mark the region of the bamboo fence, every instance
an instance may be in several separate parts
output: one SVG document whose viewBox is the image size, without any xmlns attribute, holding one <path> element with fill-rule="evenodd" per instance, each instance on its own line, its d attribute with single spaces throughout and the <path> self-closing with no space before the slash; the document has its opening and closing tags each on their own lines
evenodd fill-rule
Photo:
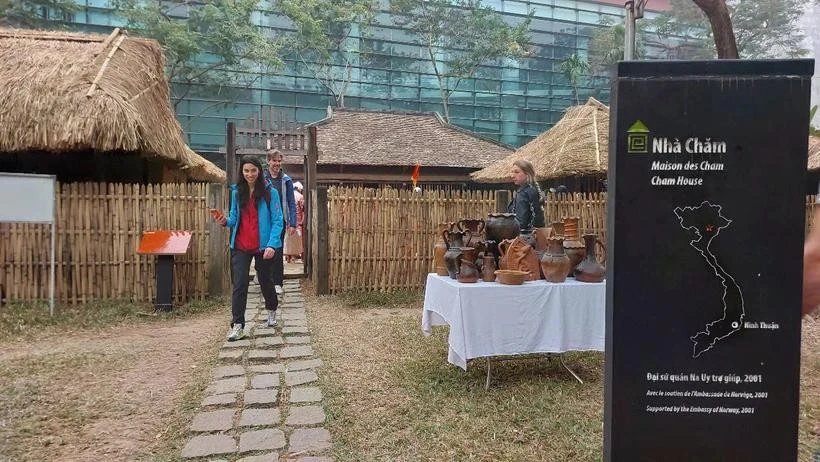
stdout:
<svg viewBox="0 0 820 462">
<path fill-rule="evenodd" d="M 332 293 L 354 290 L 377 291 L 422 288 L 427 274 L 432 271 L 432 249 L 437 239 L 436 232 L 438 223 L 456 221 L 461 218 L 485 218 L 488 212 L 495 210 L 495 191 L 427 190 L 420 194 L 405 190 L 352 187 L 333 187 L 328 190 L 329 222 L 329 286 Z M 580 217 L 579 228 L 582 234 L 591 233 L 597 234 L 605 245 L 607 233 L 607 196 L 605 192 L 593 193 L 551 194 L 546 198 L 545 213 L 547 225 L 564 217 Z M 812 225 L 815 196 L 806 196 L 806 233 Z"/>
<path fill-rule="evenodd" d="M 55 299 L 64 303 L 81 303 L 100 299 L 116 300 L 153 301 L 156 288 L 154 267 L 156 257 L 135 254 L 142 231 L 162 229 L 191 231 L 192 237 L 188 252 L 174 259 L 174 303 L 180 303 L 193 299 L 203 299 L 207 293 L 208 234 L 206 224 L 208 219 L 207 184 L 195 183 L 144 185 L 135 184 L 70 183 L 59 184 L 56 202 Z M 50 225 L 0 223 L 0 285 L 4 286 L 6 300 L 48 300 L 49 282 Z"/>
<path fill-rule="evenodd" d="M 430 190 L 420 193 L 389 188 L 375 189 L 356 187 L 333 187 L 328 190 L 328 228 L 330 277 L 329 286 L 331 293 L 353 290 L 390 291 L 423 287 L 427 273 L 432 271 L 432 250 L 436 237 L 437 223 L 456 221 L 461 218 L 482 218 L 495 209 L 495 191 Z"/>
</svg>

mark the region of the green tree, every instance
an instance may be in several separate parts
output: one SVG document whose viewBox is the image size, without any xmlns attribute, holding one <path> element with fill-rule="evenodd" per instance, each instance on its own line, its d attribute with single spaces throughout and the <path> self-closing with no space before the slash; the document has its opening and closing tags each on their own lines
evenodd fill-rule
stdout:
<svg viewBox="0 0 820 462">
<path fill-rule="evenodd" d="M 195 3 L 181 0 L 170 0 L 146 2 L 141 0 L 115 0 L 114 7 L 134 33 L 157 40 L 165 51 L 166 59 L 166 78 L 171 88 L 171 97 L 174 108 L 192 92 L 199 92 L 212 98 L 226 100 L 230 98 L 229 92 L 230 88 L 248 88 L 264 74 L 282 65 L 279 53 L 282 43 L 279 37 L 270 38 L 263 29 L 254 24 L 252 18 L 260 0 L 200 0 Z"/>
<path fill-rule="evenodd" d="M 69 21 L 70 15 L 79 8 L 72 0 L 0 0 L 0 26 L 27 28 L 39 28 L 48 29 L 60 27 Z"/>
<path fill-rule="evenodd" d="M 394 23 L 407 28 L 416 38 L 416 42 L 421 46 L 431 65 L 433 73 L 437 78 L 441 99 L 444 119 L 449 121 L 449 98 L 464 80 L 474 76 L 479 66 L 498 60 L 520 58 L 529 55 L 526 44 L 530 41 L 529 27 L 532 15 L 518 25 L 511 26 L 492 8 L 482 5 L 481 0 L 391 0 L 391 10 L 394 14 Z"/>
<path fill-rule="evenodd" d="M 283 15 L 289 18 L 294 24 L 296 31 L 290 38 L 294 55 L 320 84 L 324 86 L 333 96 L 338 107 L 344 107 L 344 99 L 351 80 L 353 69 L 359 62 L 362 52 L 360 38 L 365 36 L 373 21 L 377 5 L 371 0 L 279 0 L 275 5 Z"/>
<path fill-rule="evenodd" d="M 795 0 L 671 0 L 671 9 L 650 22 L 657 31 L 658 37 L 677 37 L 677 46 L 689 48 L 686 52 L 679 53 L 681 57 L 700 58 L 704 57 L 733 58 L 742 57 L 748 59 L 790 57 L 802 56 L 807 52 L 800 46 L 804 36 L 800 33 L 798 22 L 802 14 L 802 1 Z M 723 7 L 729 16 L 724 18 Z M 693 40 L 680 40 L 690 36 Z"/>
<path fill-rule="evenodd" d="M 561 63 L 561 70 L 563 74 L 567 79 L 573 88 L 574 96 L 576 101 L 576 105 L 580 104 L 579 97 L 578 87 L 581 77 L 588 74 L 590 70 L 590 66 L 587 60 L 574 53 L 564 59 Z"/>
<path fill-rule="evenodd" d="M 810 112 L 809 121 L 810 122 L 809 129 L 809 134 L 815 136 L 820 136 L 820 127 L 816 127 L 811 124 L 811 123 L 818 111 L 818 105 L 816 105 L 811 108 Z"/>
</svg>

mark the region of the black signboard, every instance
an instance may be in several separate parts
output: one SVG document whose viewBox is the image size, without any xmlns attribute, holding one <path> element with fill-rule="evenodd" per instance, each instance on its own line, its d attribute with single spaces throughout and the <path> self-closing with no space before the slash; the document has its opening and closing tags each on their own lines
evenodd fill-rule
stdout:
<svg viewBox="0 0 820 462">
<path fill-rule="evenodd" d="M 796 461 L 797 445 L 802 277 L 810 84 L 814 66 L 813 60 L 782 61 L 620 62 L 613 93 L 610 131 L 605 426 L 605 461 Z"/>
</svg>

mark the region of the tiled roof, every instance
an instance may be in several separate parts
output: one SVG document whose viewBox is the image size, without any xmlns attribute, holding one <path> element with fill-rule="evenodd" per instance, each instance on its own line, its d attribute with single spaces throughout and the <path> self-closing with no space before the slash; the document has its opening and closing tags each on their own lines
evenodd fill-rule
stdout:
<svg viewBox="0 0 820 462">
<path fill-rule="evenodd" d="M 481 137 L 468 131 L 446 123 L 435 113 L 382 111 L 334 108 L 329 110 L 329 117 L 313 124 L 317 126 L 317 142 L 320 153 L 319 164 L 370 165 L 411 165 L 480 168 L 505 157 L 514 152 L 512 147 Z"/>
</svg>

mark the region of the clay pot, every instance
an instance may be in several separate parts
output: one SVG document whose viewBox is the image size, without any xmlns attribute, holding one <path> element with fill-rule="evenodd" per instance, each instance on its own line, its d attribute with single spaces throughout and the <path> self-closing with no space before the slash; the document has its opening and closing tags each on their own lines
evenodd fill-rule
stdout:
<svg viewBox="0 0 820 462">
<path fill-rule="evenodd" d="M 567 276 L 573 276 L 575 267 L 584 260 L 586 253 L 585 247 L 583 243 L 579 241 L 570 241 L 565 239 L 563 242 L 563 247 L 567 256 L 570 258 L 570 268 Z"/>
<path fill-rule="evenodd" d="M 444 256 L 448 248 L 448 246 L 444 238 L 444 231 L 448 231 L 452 224 L 450 223 L 438 223 L 438 238 L 434 246 L 433 252 L 434 260 L 434 270 L 437 275 L 444 276 L 449 276 L 444 259 Z"/>
<path fill-rule="evenodd" d="M 551 236 L 552 230 L 548 226 L 543 228 L 534 228 L 533 232 L 535 239 L 535 248 L 537 252 L 543 252 L 547 250 L 548 246 L 548 240 Z"/>
<path fill-rule="evenodd" d="M 508 213 L 488 213 L 488 217 L 485 223 L 486 240 L 492 240 L 499 243 L 506 239 L 512 239 L 518 236 L 520 232 L 520 226 L 514 214 Z"/>
<path fill-rule="evenodd" d="M 492 282 L 496 280 L 495 272 L 497 268 L 496 265 L 494 255 L 483 255 L 483 261 L 481 270 L 482 278 L 483 282 Z"/>
<path fill-rule="evenodd" d="M 453 279 L 457 279 L 457 275 L 459 270 L 460 261 L 462 254 L 462 247 L 451 247 L 445 252 L 444 256 L 445 264 L 449 277 Z"/>
<path fill-rule="evenodd" d="M 544 278 L 547 282 L 560 283 L 564 282 L 571 269 L 571 263 L 569 258 L 566 254 L 563 245 L 563 238 L 557 237 L 553 237 L 548 240 L 548 249 L 541 258 L 540 263 L 541 268 Z"/>
<path fill-rule="evenodd" d="M 481 235 L 486 226 L 484 220 L 480 219 L 462 219 L 457 222 L 457 227 L 462 231 L 470 231 L 471 235 L 470 239 L 464 242 L 465 246 L 471 247 L 475 247 L 482 239 Z"/>
<path fill-rule="evenodd" d="M 499 263 L 499 268 L 503 270 L 520 270 L 530 273 L 526 280 L 536 280 L 540 278 L 540 263 L 533 248 L 519 237 L 518 238 L 502 241 L 498 246 L 500 254 Z"/>
<path fill-rule="evenodd" d="M 586 255 L 584 259 L 575 269 L 575 279 L 584 282 L 601 282 L 605 279 L 606 271 L 604 266 L 598 263 L 596 253 L 596 244 L 598 240 L 596 235 L 592 234 L 587 234 L 583 236 L 586 249 Z"/>
<path fill-rule="evenodd" d="M 575 241 L 580 241 L 579 226 L 580 217 L 563 217 L 563 234 L 565 239 Z"/>
<path fill-rule="evenodd" d="M 457 247 L 465 247 L 465 242 L 469 241 L 471 237 L 471 231 L 458 231 L 451 228 L 442 232 L 443 238 L 447 244 L 448 248 Z"/>
<path fill-rule="evenodd" d="M 553 235 L 564 236 L 564 226 L 563 222 L 553 222 L 550 227 L 551 227 L 553 231 Z"/>
<path fill-rule="evenodd" d="M 459 271 L 457 275 L 457 281 L 464 283 L 476 283 L 481 275 L 478 270 L 475 263 L 477 256 L 476 249 L 471 247 L 465 247 L 461 248 L 462 253 L 460 260 Z"/>
</svg>

